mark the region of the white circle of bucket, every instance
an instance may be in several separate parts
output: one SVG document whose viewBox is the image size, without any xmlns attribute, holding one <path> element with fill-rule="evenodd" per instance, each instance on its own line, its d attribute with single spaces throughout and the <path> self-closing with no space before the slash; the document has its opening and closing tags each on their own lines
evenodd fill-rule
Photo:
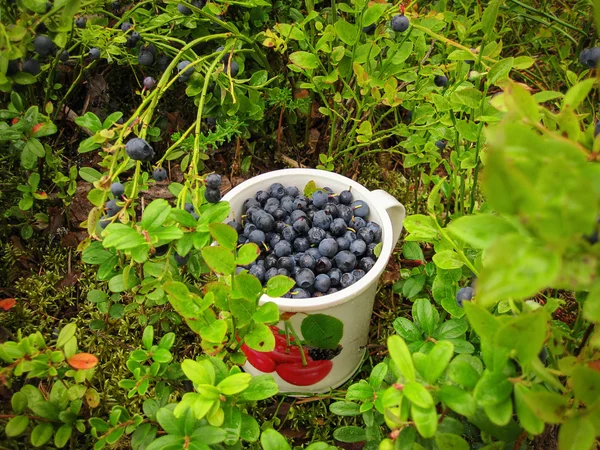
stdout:
<svg viewBox="0 0 600 450">
<path fill-rule="evenodd" d="M 284 169 L 263 174 L 252 178 L 235 187 L 222 198 L 231 204 L 231 214 L 225 221 L 235 220 L 240 221 L 244 201 L 256 194 L 260 190 L 267 190 L 272 183 L 278 182 L 286 186 L 296 186 L 301 192 L 310 181 L 314 181 L 319 188 L 328 187 L 337 193 L 350 188 L 355 200 L 363 200 L 368 204 L 370 211 L 368 219 L 380 225 L 382 229 L 382 248 L 375 265 L 364 277 L 354 284 L 333 294 L 320 297 L 303 299 L 262 297 L 259 303 L 272 302 L 277 304 L 281 313 L 294 313 L 289 320 L 297 334 L 302 340 L 302 322 L 310 315 L 322 319 L 324 315 L 337 319 L 344 325 L 339 343 L 342 347 L 341 353 L 331 359 L 331 363 L 311 364 L 315 365 L 328 366 L 329 370 L 326 376 L 311 384 L 311 380 L 320 369 L 311 370 L 306 367 L 298 367 L 293 376 L 289 376 L 291 365 L 286 368 L 286 382 L 277 372 L 283 373 L 283 368 L 278 366 L 278 370 L 270 373 L 278 384 L 281 392 L 301 394 L 322 393 L 339 386 L 349 379 L 361 365 L 367 343 L 370 322 L 378 281 L 386 266 L 401 233 L 405 212 L 404 206 L 388 193 L 382 190 L 370 191 L 358 183 L 342 175 L 315 169 Z M 248 362 L 244 366 L 245 371 L 254 375 L 265 374 Z M 284 323 L 280 321 L 279 328 L 284 330 Z M 316 319 L 312 317 L 310 321 L 313 326 Z M 339 327 L 331 327 L 335 329 L 339 335 Z"/>
</svg>

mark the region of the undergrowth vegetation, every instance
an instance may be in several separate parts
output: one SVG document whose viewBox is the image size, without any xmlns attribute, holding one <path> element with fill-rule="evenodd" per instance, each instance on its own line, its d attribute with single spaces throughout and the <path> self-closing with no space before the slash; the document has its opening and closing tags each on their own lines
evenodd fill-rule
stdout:
<svg viewBox="0 0 600 450">
<path fill-rule="evenodd" d="M 597 66 L 600 58 L 593 4 L 518 0 L 410 2 L 353 0 L 324 2 L 272 0 L 208 1 L 11 0 L 0 3 L 0 158 L 3 168 L 0 198 L 0 448 L 145 449 L 307 448 L 430 449 L 592 449 L 600 435 L 600 250 L 600 185 Z M 364 363 L 349 381 L 329 392 L 302 397 L 281 395 L 271 372 L 253 376 L 243 370 L 248 354 L 260 359 L 284 346 L 289 357 L 297 352 L 296 378 L 309 377 L 308 369 L 328 366 L 342 349 L 332 336 L 339 319 L 314 315 L 312 325 L 323 330 L 320 341 L 296 334 L 289 314 L 263 299 L 288 296 L 295 283 L 286 269 L 259 281 L 251 268 L 265 256 L 266 243 L 247 240 L 247 230 L 226 225 L 233 210 L 220 194 L 257 174 L 289 168 L 311 167 L 344 175 L 371 189 L 385 189 L 405 205 L 404 232 L 379 281 Z M 325 185 L 307 184 L 293 198 L 309 201 L 316 192 L 340 204 L 337 194 L 324 194 Z"/>
</svg>

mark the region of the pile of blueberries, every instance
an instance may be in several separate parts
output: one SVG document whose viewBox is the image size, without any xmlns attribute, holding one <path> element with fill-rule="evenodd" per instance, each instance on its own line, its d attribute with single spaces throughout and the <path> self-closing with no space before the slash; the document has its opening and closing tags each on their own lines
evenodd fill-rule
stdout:
<svg viewBox="0 0 600 450">
<path fill-rule="evenodd" d="M 292 298 L 318 297 L 336 292 L 357 282 L 374 266 L 377 258 L 376 248 L 381 241 L 382 233 L 380 225 L 368 220 L 369 207 L 363 200 L 354 200 L 351 190 L 345 190 L 337 194 L 327 187 L 317 190 L 309 197 L 302 195 L 296 186 L 285 187 L 280 183 L 274 183 L 266 190 L 258 191 L 255 196 L 244 201 L 242 221 L 228 222 L 239 234 L 238 244 L 255 243 L 262 251 L 257 261 L 239 270 L 246 269 L 264 284 L 275 275 L 283 275 L 293 278 L 297 284 L 283 297 Z"/>
</svg>

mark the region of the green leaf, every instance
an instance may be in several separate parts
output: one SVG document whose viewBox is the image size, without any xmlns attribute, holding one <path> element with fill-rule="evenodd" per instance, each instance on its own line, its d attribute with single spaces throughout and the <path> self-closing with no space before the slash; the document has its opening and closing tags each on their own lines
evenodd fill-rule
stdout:
<svg viewBox="0 0 600 450">
<path fill-rule="evenodd" d="M 596 82 L 596 78 L 588 78 L 578 83 L 570 88 L 565 95 L 563 101 L 562 108 L 569 108 L 573 110 L 577 109 L 580 104 L 587 98 L 590 92 L 594 86 Z"/>
<path fill-rule="evenodd" d="M 63 327 L 59 333 L 57 340 L 56 347 L 58 349 L 62 348 L 75 334 L 77 330 L 77 325 L 74 323 L 69 323 Z"/>
<path fill-rule="evenodd" d="M 585 319 L 591 322 L 600 322 L 600 282 L 596 282 L 591 288 L 583 305 L 583 315 Z"/>
<path fill-rule="evenodd" d="M 548 248 L 540 246 L 537 242 L 515 234 L 499 239 L 487 249 L 485 265 L 478 280 L 477 291 L 477 303 L 488 308 L 493 306 L 501 300 L 506 298 L 523 299 L 533 295 L 551 284 L 558 274 L 560 267 L 560 260 L 558 254 Z"/>
<path fill-rule="evenodd" d="M 197 220 L 187 211 L 181 209 L 173 208 L 170 213 L 170 219 L 172 219 L 184 226 L 191 228 L 195 228 L 197 224 Z"/>
<path fill-rule="evenodd" d="M 176 450 L 183 449 L 186 441 L 186 437 L 178 435 L 165 435 L 158 438 L 151 443 L 145 450 Z M 192 448 L 189 445 L 188 448 Z"/>
<path fill-rule="evenodd" d="M 504 88 L 506 106 L 510 113 L 522 119 L 527 119 L 533 123 L 536 123 L 540 120 L 539 107 L 536 101 L 524 87 L 516 83 L 512 82 Z"/>
<path fill-rule="evenodd" d="M 534 412 L 525 401 L 525 397 L 530 391 L 530 389 L 521 383 L 517 383 L 514 387 L 515 408 L 517 416 L 522 427 L 529 433 L 536 435 L 538 435 L 542 433 L 545 427 L 544 422 L 537 417 Z"/>
<path fill-rule="evenodd" d="M 578 365 L 572 371 L 570 383 L 577 398 L 581 401 L 590 406 L 597 402 L 600 398 L 600 394 L 599 390 L 600 384 L 600 372 L 583 365 Z"/>
<path fill-rule="evenodd" d="M 130 226 L 119 223 L 111 223 L 105 230 L 105 236 L 102 244 L 107 248 L 113 247 L 118 250 L 128 250 L 148 244 L 142 235 Z"/>
<path fill-rule="evenodd" d="M 296 51 L 289 56 L 292 63 L 302 69 L 309 70 L 315 69 L 319 67 L 319 60 L 317 56 L 311 53 L 303 51 Z"/>
<path fill-rule="evenodd" d="M 85 128 L 89 129 L 92 133 L 96 133 L 102 129 L 102 123 L 98 117 L 94 113 L 90 112 L 86 112 L 83 116 L 80 116 L 75 119 L 75 123 Z"/>
<path fill-rule="evenodd" d="M 422 408 L 426 408 L 433 407 L 434 403 L 433 399 L 430 393 L 419 382 L 413 381 L 409 381 L 404 384 L 403 391 L 404 395 L 414 404 Z"/>
<path fill-rule="evenodd" d="M 418 275 L 414 275 L 407 279 L 402 287 L 402 294 L 407 298 L 412 298 L 419 294 L 424 286 L 426 279 L 426 274 L 420 274 Z"/>
<path fill-rule="evenodd" d="M 427 408 L 422 408 L 413 403 L 411 406 L 411 416 L 420 435 L 424 438 L 430 438 L 434 436 L 437 429 L 438 421 L 436 410 L 434 406 Z"/>
<path fill-rule="evenodd" d="M 258 323 L 254 323 L 251 328 L 249 333 L 245 337 L 245 343 L 251 348 L 255 350 L 266 352 L 267 351 L 272 351 L 275 347 L 275 339 L 269 327 L 263 324 Z"/>
<path fill-rule="evenodd" d="M 253 320 L 257 322 L 266 323 L 271 323 L 279 321 L 280 313 L 277 304 L 271 302 L 267 302 L 259 307 L 253 315 Z"/>
<path fill-rule="evenodd" d="M 415 241 L 434 242 L 438 240 L 440 236 L 434 220 L 429 216 L 419 214 L 415 214 L 405 218 L 403 225 L 406 230 L 410 234 L 406 239 L 409 241 Z"/>
<path fill-rule="evenodd" d="M 404 242 L 402 249 L 403 254 L 405 259 L 412 260 L 424 261 L 424 257 L 423 252 L 420 246 L 417 242 Z"/>
<path fill-rule="evenodd" d="M 153 326 L 150 325 L 145 328 L 143 332 L 142 343 L 143 345 L 147 350 L 151 350 L 151 348 L 153 344 L 154 336 L 154 331 Z"/>
<path fill-rule="evenodd" d="M 343 427 L 336 428 L 333 434 L 333 437 L 340 442 L 351 443 L 361 442 L 367 440 L 365 429 L 355 426 L 341 426 Z"/>
<path fill-rule="evenodd" d="M 314 347 L 326 349 L 336 349 L 343 336 L 344 326 L 342 321 L 332 316 L 324 314 L 310 314 L 305 317 L 301 324 L 301 332 L 306 344 Z"/>
<path fill-rule="evenodd" d="M 379 20 L 385 11 L 388 5 L 376 3 L 369 6 L 364 13 L 362 19 L 361 26 L 365 27 L 375 23 Z"/>
<path fill-rule="evenodd" d="M 244 298 L 251 301 L 255 301 L 262 293 L 263 289 L 262 285 L 258 279 L 252 275 L 245 273 L 241 273 L 235 276 L 234 280 L 234 290 L 232 294 L 232 298 Z"/>
<path fill-rule="evenodd" d="M 27 396 L 24 394 L 20 392 L 15 392 L 12 397 L 11 400 L 11 404 L 13 412 L 17 414 L 21 414 L 25 409 L 27 406 Z"/>
<path fill-rule="evenodd" d="M 256 244 L 252 243 L 246 243 L 240 247 L 237 254 L 236 263 L 238 265 L 246 265 L 250 264 L 256 260 L 261 253 L 260 249 Z"/>
<path fill-rule="evenodd" d="M 576 417 L 571 418 L 560 427 L 558 437 L 558 441 L 560 450 L 588 450 L 594 447 L 594 443 L 596 440 L 596 431 L 591 421 L 587 418 L 583 416 Z"/>
<path fill-rule="evenodd" d="M 23 433 L 27 428 L 29 424 L 29 418 L 25 416 L 15 416 L 8 421 L 5 428 L 5 432 L 8 437 L 15 437 Z"/>
<path fill-rule="evenodd" d="M 411 381 L 415 381 L 415 370 L 410 351 L 409 350 L 404 340 L 399 336 L 393 335 L 388 338 L 387 344 L 390 354 L 394 362 L 407 380 Z"/>
<path fill-rule="evenodd" d="M 198 361 L 187 359 L 181 363 L 181 368 L 185 375 L 194 383 L 199 385 L 206 384 L 210 384 L 214 383 L 215 376 L 214 369 L 211 363 L 208 360 Z"/>
<path fill-rule="evenodd" d="M 461 268 L 464 264 L 463 260 L 458 253 L 452 250 L 444 250 L 435 254 L 432 258 L 437 267 L 448 270 Z"/>
<path fill-rule="evenodd" d="M 464 302 L 463 306 L 466 312 L 467 319 L 477 334 L 479 336 L 483 339 L 491 341 L 500 327 L 499 321 L 488 311 L 483 307 L 477 304 L 470 302 Z"/>
<path fill-rule="evenodd" d="M 474 248 L 479 249 L 483 249 L 505 234 L 511 233 L 516 231 L 513 225 L 500 216 L 489 214 L 477 214 L 479 215 L 464 216 L 450 223 L 447 228 L 450 233 L 462 240 Z"/>
<path fill-rule="evenodd" d="M 54 445 L 58 448 L 64 448 L 69 441 L 72 434 L 73 429 L 71 424 L 64 423 L 66 424 L 61 425 L 57 431 L 54 437 Z"/>
<path fill-rule="evenodd" d="M 208 225 L 208 228 L 211 235 L 220 245 L 230 250 L 234 250 L 236 248 L 238 236 L 236 231 L 230 226 L 223 223 L 216 222 Z"/>
<path fill-rule="evenodd" d="M 126 283 L 123 274 L 118 274 L 111 278 L 108 285 L 111 292 L 118 293 L 128 291 L 134 287 L 138 284 L 139 280 L 134 274 L 130 274 L 127 278 Z"/>
<path fill-rule="evenodd" d="M 267 283 L 267 288 L 266 292 L 269 297 L 274 298 L 280 297 L 287 293 L 295 284 L 294 280 L 284 275 L 278 275 L 269 279 Z"/>
<path fill-rule="evenodd" d="M 185 435 L 184 422 L 177 419 L 171 410 L 166 408 L 160 408 L 156 414 L 156 419 L 165 432 L 171 435 Z"/>
<path fill-rule="evenodd" d="M 141 223 L 143 229 L 148 230 L 156 230 L 162 226 L 164 222 L 168 219 L 172 209 L 167 200 L 163 199 L 156 199 L 149 204 L 144 210 Z"/>
<path fill-rule="evenodd" d="M 427 336 L 431 336 L 439 320 L 439 314 L 428 299 L 424 298 L 419 298 L 413 303 L 412 314 L 414 320 L 418 327 L 422 329 Z"/>
<path fill-rule="evenodd" d="M 412 321 L 403 317 L 399 317 L 394 320 L 393 325 L 394 329 L 405 341 L 409 343 L 421 340 L 422 338 L 422 333 Z"/>
<path fill-rule="evenodd" d="M 513 318 L 502 326 L 500 328 L 496 334 L 495 339 L 496 344 L 511 350 L 515 350 L 521 364 L 523 365 L 533 360 L 541 352 L 546 336 L 546 313 L 542 308 L 534 312 L 528 314 L 524 313 L 517 317 Z"/>
<path fill-rule="evenodd" d="M 511 382 L 507 378 L 506 374 L 502 372 L 493 372 L 486 369 L 476 386 L 474 391 L 475 397 L 480 405 L 484 406 L 500 404 L 505 399 L 509 397 L 512 392 L 513 386 Z"/>
<path fill-rule="evenodd" d="M 483 371 L 483 365 L 479 358 L 469 355 L 458 355 L 449 363 L 447 375 L 454 382 L 464 387 L 471 389 L 475 387 L 480 378 Z"/>
<path fill-rule="evenodd" d="M 247 402 L 263 400 L 269 398 L 278 393 L 279 389 L 271 375 L 263 375 L 259 376 L 253 376 L 248 388 L 238 395 L 237 400 L 239 402 Z"/>
<path fill-rule="evenodd" d="M 501 60 L 494 64 L 490 69 L 488 73 L 487 80 L 490 85 L 496 84 L 497 81 L 505 79 L 509 74 L 514 62 L 514 58 L 510 57 Z"/>
<path fill-rule="evenodd" d="M 201 327 L 200 332 L 201 337 L 205 340 L 209 342 L 216 343 L 220 343 L 224 341 L 225 335 L 227 331 L 227 321 L 219 319 L 213 322 L 207 326 Z"/>
<path fill-rule="evenodd" d="M 37 425 L 33 428 L 31 435 L 31 444 L 35 447 L 40 447 L 46 444 L 51 439 L 54 432 L 54 429 L 51 423 L 42 422 Z"/>
<path fill-rule="evenodd" d="M 512 400 L 509 396 L 501 402 L 497 404 L 493 405 L 488 405 L 484 406 L 484 410 L 491 422 L 497 425 L 501 426 L 505 426 L 510 422 L 512 415 L 513 411 L 512 404 Z"/>
<path fill-rule="evenodd" d="M 210 246 L 202 248 L 201 253 L 206 263 L 214 272 L 225 275 L 229 275 L 235 272 L 236 267 L 234 255 L 230 250 L 220 246 Z"/>
<path fill-rule="evenodd" d="M 424 377 L 429 384 L 434 384 L 441 375 L 446 369 L 454 353 L 454 345 L 450 342 L 441 340 L 437 342 L 427 355 L 426 372 L 425 370 Z"/>
<path fill-rule="evenodd" d="M 481 24 L 481 28 L 485 38 L 488 42 L 492 40 L 492 34 L 497 18 L 500 6 L 503 2 L 500 0 L 491 0 L 485 10 L 482 16 Z"/>
<path fill-rule="evenodd" d="M 304 196 L 310 198 L 315 191 L 319 189 L 316 184 L 313 180 L 310 180 L 306 185 L 303 191 Z"/>
<path fill-rule="evenodd" d="M 449 433 L 439 433 L 435 435 L 435 440 L 437 445 L 439 449 L 450 450 L 469 450 L 470 448 L 469 443 L 459 436 L 455 434 Z"/>
<path fill-rule="evenodd" d="M 451 409 L 459 414 L 467 417 L 471 417 L 475 414 L 477 407 L 476 401 L 471 394 L 456 386 L 450 385 L 443 385 L 438 391 L 439 398 L 443 402 Z"/>
<path fill-rule="evenodd" d="M 443 323 L 433 332 L 432 337 L 438 340 L 446 339 L 457 338 L 461 336 L 467 331 L 468 327 L 467 322 L 463 319 L 450 319 Z"/>
<path fill-rule="evenodd" d="M 209 426 L 203 426 L 195 429 L 191 435 L 190 444 L 190 449 L 207 450 L 206 446 L 218 444 L 222 442 L 226 439 L 227 435 L 227 430 L 214 426 L 207 425 Z M 193 446 L 194 443 L 200 444 L 200 446 Z"/>
<path fill-rule="evenodd" d="M 343 401 L 338 401 L 330 404 L 329 409 L 331 413 L 341 416 L 356 416 L 361 414 L 360 408 L 359 404 L 353 402 Z"/>
<path fill-rule="evenodd" d="M 260 440 L 263 450 L 291 450 L 291 447 L 283 435 L 271 428 L 270 428 L 263 431 L 261 435 Z"/>
<path fill-rule="evenodd" d="M 242 413 L 241 417 L 242 421 L 240 433 L 240 438 L 247 442 L 254 442 L 258 441 L 260 434 L 261 429 L 257 421 L 251 416 L 247 414 Z"/>
<path fill-rule="evenodd" d="M 335 21 L 334 27 L 337 35 L 339 39 L 347 45 L 352 46 L 356 43 L 358 36 L 358 28 L 354 25 L 349 23 L 343 19 L 339 19 Z"/>
<path fill-rule="evenodd" d="M 95 169 L 90 167 L 83 167 L 79 170 L 79 174 L 82 179 L 88 182 L 93 183 L 101 179 L 102 177 L 102 173 L 101 173 Z"/>
<path fill-rule="evenodd" d="M 220 390 L 223 395 L 229 396 L 240 393 L 246 389 L 249 385 L 252 378 L 251 374 L 243 373 L 239 373 L 237 374 L 231 375 L 226 378 L 220 382 L 216 387 Z"/>
</svg>

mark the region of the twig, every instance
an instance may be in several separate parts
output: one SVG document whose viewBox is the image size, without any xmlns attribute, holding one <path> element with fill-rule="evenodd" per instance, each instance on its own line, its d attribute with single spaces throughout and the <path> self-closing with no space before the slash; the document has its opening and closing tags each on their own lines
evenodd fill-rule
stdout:
<svg viewBox="0 0 600 450">
<path fill-rule="evenodd" d="M 587 328 L 582 339 L 581 343 L 574 353 L 574 356 L 578 356 L 586 345 L 587 341 L 591 334 L 594 328 L 594 324 L 592 322 Z"/>
</svg>

